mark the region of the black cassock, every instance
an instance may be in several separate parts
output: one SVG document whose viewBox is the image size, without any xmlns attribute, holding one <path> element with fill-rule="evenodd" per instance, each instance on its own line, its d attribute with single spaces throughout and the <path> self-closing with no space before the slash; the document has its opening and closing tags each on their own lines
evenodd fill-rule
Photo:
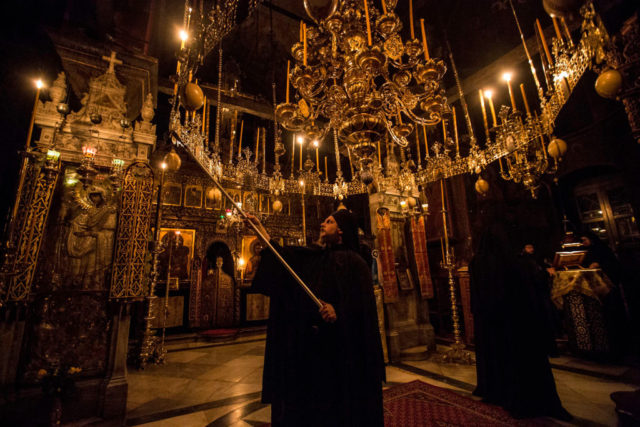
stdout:
<svg viewBox="0 0 640 427">
<path fill-rule="evenodd" d="M 499 225 L 494 224 L 486 229 L 481 238 L 477 252 L 470 264 L 471 286 L 471 306 L 474 317 L 474 331 L 476 354 L 477 386 L 473 394 L 482 397 L 484 401 L 502 406 L 517 418 L 548 416 L 564 419 L 571 418 L 562 406 L 556 390 L 555 383 L 547 356 L 548 339 L 545 335 L 545 320 L 536 295 L 536 275 L 532 274 L 527 260 L 516 259 L 506 231 Z"/>
<path fill-rule="evenodd" d="M 272 425 L 279 426 L 383 426 L 382 385 L 384 378 L 384 365 L 371 274 L 367 265 L 359 254 L 340 245 L 325 249 L 294 247 L 283 248 L 274 243 L 278 251 L 320 299 L 334 306 L 337 316 L 335 324 L 322 321 L 318 308 L 268 249 L 263 250 L 260 264 L 252 284 L 253 290 L 270 296 L 270 314 L 268 323 L 263 380 L 262 402 L 272 404 Z"/>
</svg>

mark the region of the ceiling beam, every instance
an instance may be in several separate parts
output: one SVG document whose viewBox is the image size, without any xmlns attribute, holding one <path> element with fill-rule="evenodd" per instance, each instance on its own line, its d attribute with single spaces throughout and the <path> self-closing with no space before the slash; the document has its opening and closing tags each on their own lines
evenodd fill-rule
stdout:
<svg viewBox="0 0 640 427">
<path fill-rule="evenodd" d="M 235 110 L 268 120 L 273 120 L 274 114 L 273 106 L 267 102 L 242 94 L 237 93 L 233 96 L 230 96 L 227 91 L 223 90 L 221 94 L 221 103 L 223 107 L 227 107 Z M 207 98 L 207 102 L 213 106 L 217 106 L 217 88 L 216 86 L 199 83 L 199 84 Z M 158 91 L 169 96 L 173 96 L 173 86 L 168 79 L 163 79 L 159 84 Z"/>
</svg>

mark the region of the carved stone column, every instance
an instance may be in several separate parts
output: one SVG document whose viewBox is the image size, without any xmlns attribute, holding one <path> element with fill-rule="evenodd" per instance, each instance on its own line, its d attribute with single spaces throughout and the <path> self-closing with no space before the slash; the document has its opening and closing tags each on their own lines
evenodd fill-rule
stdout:
<svg viewBox="0 0 640 427">
<path fill-rule="evenodd" d="M 385 313 L 387 320 L 388 357 L 391 361 L 427 358 L 428 353 L 435 348 L 435 336 L 433 327 L 430 323 L 427 301 L 421 297 L 417 284 L 419 279 L 410 271 L 408 281 L 409 286 L 405 283 L 400 283 L 395 301 L 384 300 Z M 404 249 L 408 245 L 404 231 L 404 218 L 401 211 L 400 200 L 405 198 L 398 194 L 375 193 L 369 196 L 369 204 L 371 223 L 371 234 L 375 235 L 378 229 L 377 210 L 381 208 L 389 209 L 392 220 L 393 250 L 395 258 L 410 256 Z M 405 268 L 409 270 L 410 264 L 408 259 L 403 260 L 395 259 L 396 262 L 402 261 L 406 262 Z M 384 280 L 383 274 L 379 272 L 380 281 Z"/>
</svg>

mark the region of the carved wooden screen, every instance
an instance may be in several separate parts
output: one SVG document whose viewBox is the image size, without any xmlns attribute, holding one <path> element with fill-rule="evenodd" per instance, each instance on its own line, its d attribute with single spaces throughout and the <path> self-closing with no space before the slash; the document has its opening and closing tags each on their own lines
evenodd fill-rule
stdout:
<svg viewBox="0 0 640 427">
<path fill-rule="evenodd" d="M 11 280 L 7 296 L 9 301 L 18 301 L 25 300 L 29 295 L 47 220 L 60 168 L 59 162 L 34 163 L 30 162 L 27 169 L 24 184 L 20 190 L 17 215 L 13 219 L 16 223 L 16 230 L 14 243 L 16 248 L 15 257 L 10 271 L 16 273 Z"/>
<path fill-rule="evenodd" d="M 148 275 L 146 260 L 150 227 L 154 177 L 153 172 L 147 163 L 137 162 L 128 167 L 123 178 L 120 209 L 115 247 L 110 297 L 119 299 L 140 298 L 146 296 Z"/>
</svg>

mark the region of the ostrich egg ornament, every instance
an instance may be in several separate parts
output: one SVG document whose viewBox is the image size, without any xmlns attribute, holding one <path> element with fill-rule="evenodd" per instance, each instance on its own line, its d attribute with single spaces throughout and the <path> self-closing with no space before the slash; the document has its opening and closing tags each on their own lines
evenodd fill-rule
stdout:
<svg viewBox="0 0 640 427">
<path fill-rule="evenodd" d="M 277 199 L 273 202 L 272 207 L 272 209 L 274 213 L 278 213 L 282 211 L 283 206 L 282 202 L 278 199 Z"/>
<path fill-rule="evenodd" d="M 549 155 L 556 160 L 560 160 L 567 151 L 568 148 L 567 144 L 564 140 L 557 138 L 553 138 L 549 144 L 547 150 Z"/>
<path fill-rule="evenodd" d="M 183 86 L 182 91 L 181 102 L 185 109 L 192 111 L 199 110 L 197 109 L 201 108 L 204 102 L 204 95 L 202 89 L 195 83 L 190 82 Z"/>
<path fill-rule="evenodd" d="M 601 73 L 598 77 L 595 83 L 595 89 L 598 94 L 603 97 L 612 99 L 616 97 L 619 92 L 621 88 L 623 83 L 622 76 L 620 72 L 614 69 L 610 69 Z"/>
<path fill-rule="evenodd" d="M 479 177 L 475 184 L 475 189 L 477 193 L 481 195 L 485 195 L 488 193 L 489 189 L 489 183 L 481 177 Z"/>
<path fill-rule="evenodd" d="M 181 159 L 180 157 L 177 153 L 173 147 L 170 152 L 165 155 L 163 160 L 167 165 L 167 169 L 171 171 L 176 171 L 180 169 L 181 165 Z"/>
</svg>

